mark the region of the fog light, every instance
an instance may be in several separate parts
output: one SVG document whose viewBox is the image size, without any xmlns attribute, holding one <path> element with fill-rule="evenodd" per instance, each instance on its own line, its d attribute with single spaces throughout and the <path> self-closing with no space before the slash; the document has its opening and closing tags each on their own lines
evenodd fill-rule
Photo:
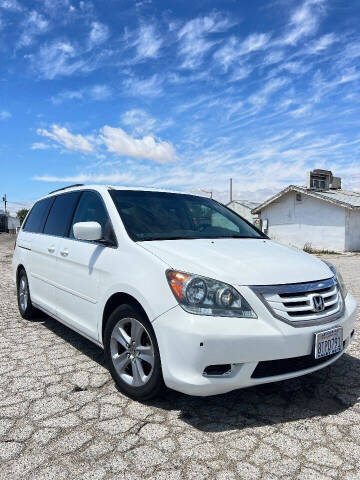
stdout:
<svg viewBox="0 0 360 480">
<path fill-rule="evenodd" d="M 205 376 L 217 376 L 228 375 L 231 371 L 231 364 L 221 364 L 219 365 L 210 365 L 205 368 L 203 374 Z"/>
</svg>

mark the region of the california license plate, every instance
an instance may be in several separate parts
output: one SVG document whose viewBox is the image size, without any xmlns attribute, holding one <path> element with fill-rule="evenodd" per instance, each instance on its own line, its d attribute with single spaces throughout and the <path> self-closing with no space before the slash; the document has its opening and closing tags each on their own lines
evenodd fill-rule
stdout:
<svg viewBox="0 0 360 480">
<path fill-rule="evenodd" d="M 342 327 L 339 327 L 320 332 L 315 334 L 315 357 L 316 359 L 320 358 L 340 352 L 343 348 L 343 331 Z"/>
</svg>

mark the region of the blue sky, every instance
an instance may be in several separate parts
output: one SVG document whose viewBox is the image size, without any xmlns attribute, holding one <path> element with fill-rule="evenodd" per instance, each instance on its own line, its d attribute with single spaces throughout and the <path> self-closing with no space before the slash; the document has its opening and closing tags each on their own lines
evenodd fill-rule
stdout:
<svg viewBox="0 0 360 480">
<path fill-rule="evenodd" d="M 216 199 L 228 200 L 228 180 L 233 177 L 235 197 L 261 200 L 291 183 L 304 184 L 306 169 L 327 168 L 343 178 L 343 185 L 349 189 L 360 190 L 360 32 L 358 24 L 360 3 L 322 0 L 288 1 L 162 1 L 0 0 L 0 167 L 0 194 L 7 193 L 12 210 L 68 183 L 95 183 L 156 186 L 191 191 L 212 190 Z"/>
</svg>

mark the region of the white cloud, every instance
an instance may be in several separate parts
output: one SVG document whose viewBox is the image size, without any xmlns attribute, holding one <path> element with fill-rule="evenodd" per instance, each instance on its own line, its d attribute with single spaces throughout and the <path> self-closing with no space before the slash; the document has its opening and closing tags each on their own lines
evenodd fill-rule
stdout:
<svg viewBox="0 0 360 480">
<path fill-rule="evenodd" d="M 18 47 L 26 47 L 32 44 L 36 36 L 43 34 L 47 32 L 49 28 L 49 22 L 45 19 L 43 15 L 34 10 L 28 13 L 22 24 L 23 31 L 18 42 Z"/>
<path fill-rule="evenodd" d="M 248 100 L 255 108 L 257 110 L 263 107 L 268 101 L 268 97 L 288 83 L 290 81 L 285 77 L 278 77 L 270 80 L 257 92 L 249 97 Z"/>
<path fill-rule="evenodd" d="M 339 78 L 334 81 L 335 85 L 340 85 L 346 83 L 352 82 L 358 80 L 360 77 L 360 70 L 357 70 L 354 66 L 350 68 L 346 69 Z"/>
<path fill-rule="evenodd" d="M 160 163 L 166 163 L 176 160 L 175 148 L 171 143 L 157 139 L 152 135 L 146 135 L 141 138 L 135 138 L 127 134 L 123 129 L 112 127 L 105 125 L 98 134 L 92 136 L 76 135 L 72 133 L 65 127 L 54 124 L 50 129 L 38 129 L 36 134 L 49 138 L 62 147 L 70 151 L 77 151 L 85 154 L 94 153 L 98 153 L 101 146 L 105 146 L 108 152 L 114 153 L 120 156 L 126 156 L 136 158 L 153 160 Z M 34 150 L 52 148 L 47 144 L 39 142 L 33 144 L 30 148 Z M 135 111 L 125 114 L 125 118 L 129 124 L 134 123 Z"/>
<path fill-rule="evenodd" d="M 306 0 L 303 4 L 295 9 L 291 16 L 288 30 L 282 40 L 283 43 L 291 45 L 296 45 L 301 39 L 312 35 L 317 31 L 319 24 L 321 15 L 324 10 L 323 8 L 324 0 Z"/>
<path fill-rule="evenodd" d="M 85 99 L 98 101 L 107 100 L 111 96 L 112 90 L 109 86 L 105 85 L 94 85 L 94 86 L 81 89 L 77 90 L 65 90 L 50 98 L 53 104 L 60 104 L 65 101 L 76 100 L 83 100 Z"/>
<path fill-rule="evenodd" d="M 99 22 L 92 22 L 90 32 L 87 38 L 83 41 L 77 43 L 64 39 L 59 39 L 43 44 L 37 52 L 26 56 L 30 60 L 33 71 L 39 76 L 51 80 L 59 76 L 70 76 L 77 72 L 81 71 L 90 72 L 108 62 L 110 57 L 114 54 L 113 50 L 101 48 L 103 44 L 109 37 L 109 30 L 107 26 Z"/>
<path fill-rule="evenodd" d="M 141 25 L 138 31 L 134 32 L 135 40 L 130 45 L 136 47 L 136 53 L 137 59 L 156 58 L 158 57 L 160 48 L 162 47 L 163 41 L 160 36 L 156 31 L 154 25 Z"/>
<path fill-rule="evenodd" d="M 298 118 L 307 115 L 311 110 L 311 106 L 309 105 L 303 105 L 294 110 L 293 109 L 290 113 L 294 118 Z"/>
<path fill-rule="evenodd" d="M 99 101 L 108 99 L 112 94 L 112 89 L 107 85 L 104 84 L 100 85 L 101 84 L 93 86 L 89 89 L 89 93 L 90 97 L 94 100 L 98 100 Z"/>
<path fill-rule="evenodd" d="M 179 53 L 183 58 L 182 68 L 193 68 L 199 66 L 202 62 L 204 55 L 211 47 L 218 42 L 215 40 L 209 40 L 205 37 L 210 34 L 228 30 L 234 23 L 217 13 L 214 13 L 206 16 L 198 17 L 189 21 L 178 31 L 179 49 Z"/>
<path fill-rule="evenodd" d="M 256 51 L 266 49 L 269 45 L 270 35 L 262 33 L 253 33 L 242 41 L 233 36 L 219 49 L 214 53 L 214 59 L 221 64 L 225 71 L 227 71 L 228 67 L 241 57 L 252 53 Z"/>
<path fill-rule="evenodd" d="M 310 70 L 312 66 L 310 62 L 302 63 L 304 62 L 298 61 L 292 61 L 284 63 L 279 67 L 279 70 L 285 70 L 293 74 L 299 75 L 305 73 Z"/>
<path fill-rule="evenodd" d="M 130 156 L 135 158 L 150 159 L 162 163 L 174 161 L 176 158 L 175 150 L 172 144 L 164 141 L 154 139 L 154 137 L 149 135 L 145 136 L 141 139 L 136 139 L 126 134 L 124 130 L 120 128 L 116 128 L 108 126 L 104 126 L 101 131 L 100 138 L 110 152 L 116 153 L 117 155 Z"/>
<path fill-rule="evenodd" d="M 152 117 L 143 110 L 139 109 L 133 109 L 124 113 L 121 118 L 123 124 L 130 127 L 135 135 L 142 135 L 151 133 L 155 131 L 157 123 L 155 118 Z"/>
<path fill-rule="evenodd" d="M 264 61 L 264 65 L 272 65 L 278 63 L 284 59 L 285 53 L 281 50 L 273 50 L 265 57 Z"/>
<path fill-rule="evenodd" d="M 85 63 L 83 60 L 77 59 L 79 52 L 76 47 L 67 41 L 55 41 L 51 43 L 42 45 L 37 54 L 29 56 L 33 69 L 38 75 L 47 79 L 53 79 L 58 76 L 69 76 L 84 67 Z"/>
<path fill-rule="evenodd" d="M 230 78 L 230 81 L 236 82 L 248 77 L 251 73 L 252 71 L 252 67 L 248 66 L 240 66 L 235 68 Z"/>
<path fill-rule="evenodd" d="M 59 104 L 63 102 L 63 101 L 74 100 L 79 100 L 83 99 L 84 94 L 84 90 L 66 90 L 61 92 L 55 96 L 51 97 L 51 101 L 55 104 Z"/>
<path fill-rule="evenodd" d="M 159 96 L 162 92 L 162 88 L 163 80 L 158 74 L 155 74 L 150 77 L 146 79 L 130 78 L 126 79 L 123 83 L 124 89 L 124 94 L 130 94 L 128 95 L 138 96 L 155 97 Z"/>
<path fill-rule="evenodd" d="M 338 41 L 339 41 L 334 33 L 330 33 L 322 36 L 314 41 L 308 48 L 308 52 L 316 54 L 317 53 L 321 53 L 334 43 Z"/>
<path fill-rule="evenodd" d="M 25 209 L 29 209 L 31 208 L 33 203 L 31 202 L 8 202 L 7 205 L 7 211 L 11 214 L 9 215 L 15 216 L 18 211 L 25 208 Z M 0 208 L 1 210 L 1 206 Z"/>
<path fill-rule="evenodd" d="M 20 3 L 16 0 L 1 0 L 0 3 L 0 8 L 11 11 L 22 11 L 23 9 L 23 8 Z"/>
<path fill-rule="evenodd" d="M 87 138 L 80 134 L 75 135 L 68 131 L 67 127 L 61 127 L 55 124 L 51 126 L 51 131 L 44 129 L 38 129 L 37 134 L 47 137 L 51 139 L 64 147 L 69 150 L 74 151 L 78 151 L 87 154 L 94 152 L 94 146 Z"/>
<path fill-rule="evenodd" d="M 345 47 L 343 54 L 345 58 L 351 60 L 359 57 L 360 55 L 360 42 L 358 41 L 351 41 L 351 43 L 348 43 Z"/>
<path fill-rule="evenodd" d="M 31 150 L 46 150 L 52 148 L 50 145 L 42 142 L 34 142 L 30 147 Z"/>
<path fill-rule="evenodd" d="M 245 55 L 261 49 L 263 49 L 267 47 L 270 38 L 270 34 L 258 33 L 253 33 L 248 36 L 240 45 L 240 53 L 241 55 Z"/>
<path fill-rule="evenodd" d="M 0 113 L 0 120 L 6 120 L 12 117 L 12 114 L 6 110 L 1 110 Z"/>
<path fill-rule="evenodd" d="M 95 46 L 102 44 L 108 39 L 110 34 L 109 31 L 108 27 L 106 25 L 99 22 L 92 22 L 91 27 L 91 29 L 89 35 L 89 47 L 90 49 L 94 47 Z"/>
<path fill-rule="evenodd" d="M 76 175 L 68 176 L 39 175 L 33 177 L 33 180 L 48 182 L 54 182 L 77 183 L 92 183 L 115 184 L 130 184 L 128 183 L 136 184 L 136 176 L 126 173 L 122 173 L 116 172 L 117 173 L 103 174 L 81 173 Z"/>
</svg>

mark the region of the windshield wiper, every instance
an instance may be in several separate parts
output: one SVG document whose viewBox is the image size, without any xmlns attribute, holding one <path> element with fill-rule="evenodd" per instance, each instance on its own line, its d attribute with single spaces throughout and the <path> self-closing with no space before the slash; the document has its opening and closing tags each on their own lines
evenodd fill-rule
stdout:
<svg viewBox="0 0 360 480">
<path fill-rule="evenodd" d="M 259 239 L 262 237 L 248 236 L 232 235 L 228 235 L 224 236 L 219 236 L 214 238 L 232 238 L 247 239 L 251 238 L 252 239 Z"/>
<path fill-rule="evenodd" d="M 139 241 L 158 241 L 177 240 L 208 239 L 212 240 L 219 239 L 233 238 L 246 239 L 261 239 L 261 237 L 249 236 L 229 235 L 225 235 L 227 236 L 218 236 L 210 237 L 212 236 L 204 237 L 200 236 L 186 237 L 182 236 L 162 237 L 150 237 L 136 240 Z"/>
<path fill-rule="evenodd" d="M 203 237 L 188 237 L 178 236 L 174 236 L 172 237 L 150 237 L 137 240 L 138 241 L 152 241 L 169 240 L 185 240 L 198 239 Z"/>
</svg>

